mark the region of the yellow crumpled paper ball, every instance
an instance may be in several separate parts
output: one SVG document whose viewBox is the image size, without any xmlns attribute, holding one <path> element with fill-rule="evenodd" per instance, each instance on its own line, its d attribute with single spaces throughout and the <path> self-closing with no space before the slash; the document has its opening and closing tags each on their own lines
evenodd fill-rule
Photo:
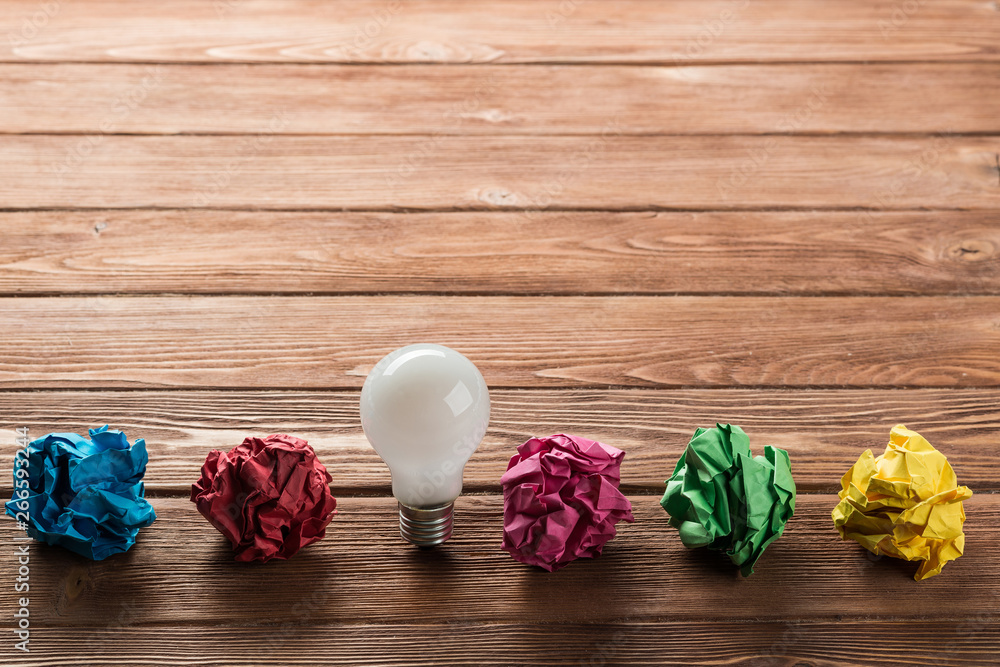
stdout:
<svg viewBox="0 0 1000 667">
<path fill-rule="evenodd" d="M 882 455 L 876 458 L 867 449 L 842 478 L 841 500 L 831 514 L 841 538 L 854 540 L 873 553 L 921 562 L 914 578 L 918 581 L 938 574 L 946 563 L 963 555 L 964 544 L 962 528 L 965 517 L 962 501 L 973 496 L 969 488 L 957 485 L 957 478 L 946 457 L 921 436 L 900 424 L 891 429 L 890 441 Z"/>
</svg>

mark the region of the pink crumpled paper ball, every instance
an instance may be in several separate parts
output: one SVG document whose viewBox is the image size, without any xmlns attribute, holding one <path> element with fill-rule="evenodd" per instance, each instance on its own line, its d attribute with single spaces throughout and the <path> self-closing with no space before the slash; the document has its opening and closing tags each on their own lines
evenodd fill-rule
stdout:
<svg viewBox="0 0 1000 667">
<path fill-rule="evenodd" d="M 616 535 L 615 524 L 622 520 L 634 522 L 630 502 L 618 489 L 623 451 L 586 438 L 561 434 L 543 438 L 532 438 L 519 447 L 501 480 L 504 492 L 504 533 L 502 547 L 521 563 L 538 566 L 550 572 L 556 570 L 581 557 L 594 558 L 601 554 L 604 544 Z"/>
</svg>

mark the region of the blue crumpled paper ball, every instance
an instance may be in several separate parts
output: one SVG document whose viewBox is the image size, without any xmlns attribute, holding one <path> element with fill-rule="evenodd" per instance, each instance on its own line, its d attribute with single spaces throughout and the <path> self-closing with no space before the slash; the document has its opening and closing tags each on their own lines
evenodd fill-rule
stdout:
<svg viewBox="0 0 1000 667">
<path fill-rule="evenodd" d="M 156 518 L 153 508 L 144 498 L 143 478 L 148 459 L 144 440 L 139 438 L 131 448 L 124 433 L 104 427 L 89 430 L 90 440 L 73 433 L 52 433 L 31 442 L 27 450 L 27 477 L 17 477 L 19 466 L 15 461 L 13 497 L 6 505 L 6 513 L 15 518 L 32 538 L 49 544 L 61 546 L 93 560 L 102 560 L 113 554 L 127 551 L 133 544 L 140 528 L 150 525 Z"/>
</svg>

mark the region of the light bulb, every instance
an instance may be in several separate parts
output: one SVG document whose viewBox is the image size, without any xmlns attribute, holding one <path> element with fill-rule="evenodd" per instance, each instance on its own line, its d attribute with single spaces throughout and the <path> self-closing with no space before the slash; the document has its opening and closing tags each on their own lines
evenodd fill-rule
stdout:
<svg viewBox="0 0 1000 667">
<path fill-rule="evenodd" d="M 454 501 L 461 494 L 464 466 L 483 438 L 488 426 L 490 407 L 488 389 L 480 372 L 469 359 L 448 347 L 432 344 L 415 344 L 395 350 L 379 361 L 366 378 L 362 389 L 360 407 L 363 430 L 368 440 L 390 469 L 393 493 L 399 504 L 401 537 L 414 544 L 427 548 L 445 542 L 452 534 Z"/>
</svg>

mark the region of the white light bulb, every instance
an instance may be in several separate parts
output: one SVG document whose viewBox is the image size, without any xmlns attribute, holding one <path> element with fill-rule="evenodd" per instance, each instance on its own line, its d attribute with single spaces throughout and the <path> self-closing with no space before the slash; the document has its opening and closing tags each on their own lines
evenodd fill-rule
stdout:
<svg viewBox="0 0 1000 667">
<path fill-rule="evenodd" d="M 464 466 L 485 435 L 489 421 L 490 401 L 486 383 L 474 364 L 455 350 L 436 344 L 416 344 L 397 349 L 384 357 L 367 376 L 362 389 L 360 408 L 363 431 L 372 446 L 390 468 L 393 494 L 399 503 L 401 536 L 417 546 L 434 546 L 448 539 L 452 533 L 454 500 L 461 494 Z"/>
</svg>

